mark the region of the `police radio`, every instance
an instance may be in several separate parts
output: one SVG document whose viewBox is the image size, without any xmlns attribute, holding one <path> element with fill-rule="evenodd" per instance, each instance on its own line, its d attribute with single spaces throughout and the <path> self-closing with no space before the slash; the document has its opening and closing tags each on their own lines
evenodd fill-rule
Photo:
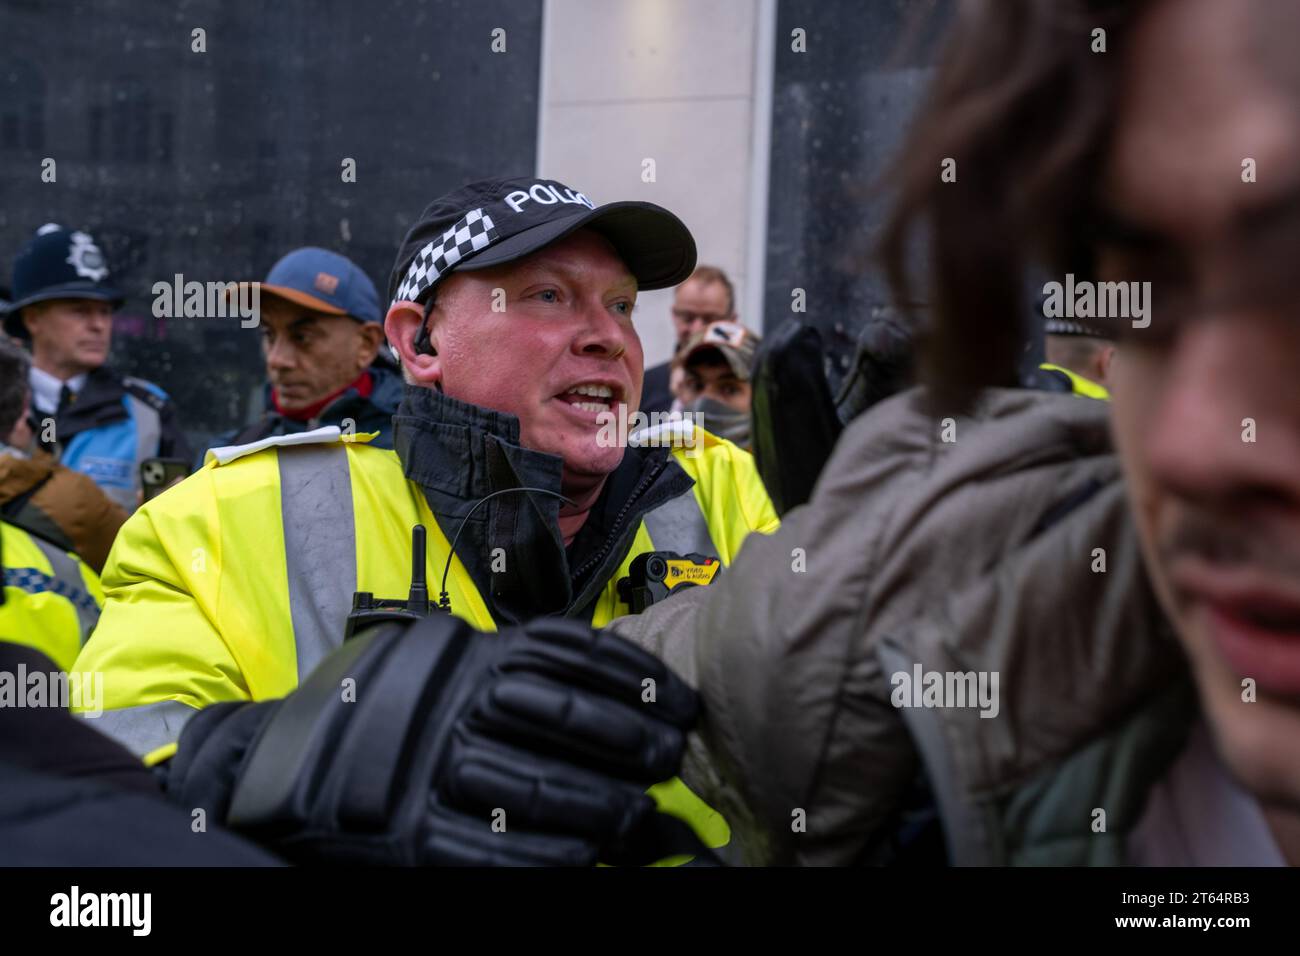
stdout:
<svg viewBox="0 0 1300 956">
<path fill-rule="evenodd" d="M 372 592 L 354 592 L 351 611 L 346 619 L 344 639 L 349 639 L 358 631 L 370 625 L 386 621 L 405 621 L 416 620 L 426 617 L 435 610 L 444 610 L 440 606 L 429 601 L 425 573 L 426 551 L 426 528 L 418 523 L 412 529 L 412 568 L 410 589 L 406 599 L 376 599 Z"/>
<path fill-rule="evenodd" d="M 669 551 L 653 551 L 640 554 L 630 563 L 628 576 L 619 580 L 617 587 L 619 596 L 628 606 L 632 613 L 640 613 L 650 606 L 683 589 L 712 584 L 722 567 L 720 559 L 696 553 L 682 554 Z"/>
<path fill-rule="evenodd" d="M 429 601 L 425 575 L 426 547 L 426 528 L 418 523 L 412 531 L 412 569 L 410 590 L 406 599 L 375 599 L 372 592 L 354 591 L 352 607 L 345 624 L 344 640 L 351 638 L 356 632 L 369 625 L 386 621 L 416 620 L 426 617 L 435 610 L 450 614 L 452 609 L 447 586 L 447 580 L 461 533 L 474 513 L 487 502 L 502 495 L 522 493 L 535 493 L 553 497 L 570 506 L 575 503 L 559 493 L 547 489 L 532 487 L 517 487 L 499 490 L 478 499 L 460 523 L 451 543 L 442 575 L 439 600 L 436 604 Z"/>
</svg>

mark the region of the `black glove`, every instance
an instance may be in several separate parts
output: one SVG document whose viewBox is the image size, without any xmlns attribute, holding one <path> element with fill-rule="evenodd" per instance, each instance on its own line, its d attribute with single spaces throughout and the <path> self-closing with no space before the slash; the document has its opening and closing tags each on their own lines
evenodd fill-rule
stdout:
<svg viewBox="0 0 1300 956">
<path fill-rule="evenodd" d="M 822 339 L 816 328 L 789 317 L 764 339 L 756 353 L 752 378 L 751 423 L 752 450 L 759 474 L 778 515 L 784 516 L 788 511 L 807 502 L 823 465 L 827 461 L 842 429 L 826 378 Z"/>
<path fill-rule="evenodd" d="M 644 788 L 675 775 L 698 707 L 695 693 L 659 660 L 615 636 L 568 620 L 544 619 L 495 634 L 478 633 L 460 620 L 440 614 L 412 624 L 386 623 L 363 632 L 325 659 L 297 690 L 281 701 L 212 705 L 191 718 L 167 770 L 166 790 L 173 799 L 264 843 L 290 860 L 373 864 L 452 865 L 641 863 L 682 849 L 676 820 L 657 813 Z M 642 702 L 647 678 L 654 681 L 654 702 Z"/>
<path fill-rule="evenodd" d="M 846 425 L 876 404 L 909 387 L 913 383 L 915 343 L 907 324 L 895 316 L 892 310 L 885 309 L 866 320 L 859 333 L 849 374 L 845 378 L 835 399 L 838 416 Z"/>
</svg>

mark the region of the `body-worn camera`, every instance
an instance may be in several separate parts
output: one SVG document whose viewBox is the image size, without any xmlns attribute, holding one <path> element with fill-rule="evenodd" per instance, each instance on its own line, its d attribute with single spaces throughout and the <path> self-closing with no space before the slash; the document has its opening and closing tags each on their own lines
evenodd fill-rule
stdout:
<svg viewBox="0 0 1300 956">
<path fill-rule="evenodd" d="M 651 551 L 639 555 L 630 563 L 628 576 L 620 580 L 617 586 L 620 599 L 627 603 L 632 613 L 641 613 L 648 607 L 666 598 L 678 590 L 699 586 L 706 586 L 714 581 L 722 566 L 719 559 L 696 553 L 682 554 L 670 551 Z"/>
<path fill-rule="evenodd" d="M 719 559 L 696 553 L 682 554 L 670 551 L 653 551 L 640 554 L 630 563 L 628 576 L 619 580 L 617 586 L 619 596 L 629 607 L 632 613 L 639 613 L 681 589 L 707 585 L 713 582 L 722 566 Z M 356 591 L 353 595 L 352 608 L 346 620 L 344 636 L 345 641 L 372 624 L 390 621 L 419 619 L 436 612 L 451 613 L 444 582 L 440 600 L 436 603 L 429 600 L 425 569 L 426 555 L 426 529 L 421 525 L 415 525 L 412 534 L 412 569 L 410 590 L 406 598 L 376 598 L 372 592 Z"/>
</svg>

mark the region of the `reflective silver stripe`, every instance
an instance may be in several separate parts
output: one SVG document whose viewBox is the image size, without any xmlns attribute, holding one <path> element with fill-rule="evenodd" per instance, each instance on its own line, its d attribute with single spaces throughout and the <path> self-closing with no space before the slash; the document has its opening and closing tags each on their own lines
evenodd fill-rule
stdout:
<svg viewBox="0 0 1300 956">
<path fill-rule="evenodd" d="M 689 490 L 645 514 L 643 520 L 655 549 L 673 551 L 683 554 L 694 552 L 716 557 L 721 556 L 713 541 L 710 530 L 693 491 Z"/>
<path fill-rule="evenodd" d="M 152 406 L 128 393 L 125 397 L 135 426 L 136 436 L 136 456 L 132 467 L 131 480 L 130 503 L 124 506 L 129 511 L 133 511 L 137 505 L 136 495 L 141 489 L 140 464 L 147 458 L 158 456 L 162 432 L 160 415 Z"/>
<path fill-rule="evenodd" d="M 295 638 L 298 677 L 300 682 L 326 654 L 340 646 L 357 579 L 355 528 L 348 456 L 342 444 L 286 446 L 277 449 L 281 487 L 281 501 L 291 617 Z"/>
<path fill-rule="evenodd" d="M 111 737 L 141 758 L 160 747 L 177 741 L 186 723 L 198 711 L 178 701 L 169 700 L 118 710 L 107 710 L 98 715 L 80 713 L 76 715 L 98 730 Z"/>
<path fill-rule="evenodd" d="M 50 563 L 53 577 L 62 583 L 69 593 L 63 594 L 75 608 L 81 628 L 81 642 L 83 646 L 99 620 L 100 610 L 93 597 L 87 589 L 76 560 L 64 551 L 32 534 L 29 538 L 39 549 Z"/>
</svg>

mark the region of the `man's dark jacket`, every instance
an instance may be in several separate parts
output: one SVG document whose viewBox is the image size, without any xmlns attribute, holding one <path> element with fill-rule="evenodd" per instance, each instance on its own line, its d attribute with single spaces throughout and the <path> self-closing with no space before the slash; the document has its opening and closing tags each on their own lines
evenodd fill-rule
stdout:
<svg viewBox="0 0 1300 956">
<path fill-rule="evenodd" d="M 271 386 L 265 388 L 265 411 L 262 417 L 249 425 L 219 435 L 212 440 L 210 447 L 248 444 L 269 437 L 304 432 L 331 425 L 356 433 L 379 432 L 378 437 L 371 443 L 377 447 L 393 448 L 392 419 L 401 401 L 403 385 L 399 374 L 377 363 L 368 368 L 373 382 L 369 396 L 364 396 L 354 387 L 350 387 L 325 407 L 317 416 L 305 421 L 288 418 L 276 411 L 271 399 Z M 204 458 L 201 454 L 195 466 L 201 466 Z"/>
</svg>

